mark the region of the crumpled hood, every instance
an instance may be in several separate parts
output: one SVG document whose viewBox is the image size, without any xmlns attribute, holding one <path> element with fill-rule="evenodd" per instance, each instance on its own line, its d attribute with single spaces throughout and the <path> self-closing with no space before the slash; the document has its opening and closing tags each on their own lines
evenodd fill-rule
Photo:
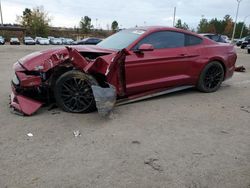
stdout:
<svg viewBox="0 0 250 188">
<path fill-rule="evenodd" d="M 18 60 L 18 61 L 22 66 L 24 68 L 29 71 L 34 71 L 38 69 L 36 68 L 43 65 L 45 61 L 49 61 L 50 58 L 54 55 L 59 56 L 64 55 L 62 56 L 67 56 L 69 53 L 68 49 L 65 47 L 56 47 L 58 48 L 54 48 L 36 52 L 30 54 Z M 113 50 L 101 48 L 97 46 L 91 45 L 84 45 L 82 46 L 71 46 L 69 47 L 78 51 L 78 52 L 82 52 L 105 53 L 114 53 L 115 51 Z"/>
</svg>

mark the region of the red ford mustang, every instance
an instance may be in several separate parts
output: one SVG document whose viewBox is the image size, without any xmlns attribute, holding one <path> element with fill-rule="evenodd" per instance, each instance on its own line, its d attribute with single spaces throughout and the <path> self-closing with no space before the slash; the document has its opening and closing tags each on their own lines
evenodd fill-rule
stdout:
<svg viewBox="0 0 250 188">
<path fill-rule="evenodd" d="M 224 80 L 232 77 L 235 68 L 235 64 L 237 57 L 233 45 L 217 43 L 194 33 L 174 28 L 162 27 L 143 27 L 123 30 L 109 37 L 101 42 L 96 46 L 83 46 L 61 47 L 33 53 L 17 61 L 14 65 L 15 75 L 12 82 L 11 106 L 15 111 L 20 112 L 26 115 L 30 115 L 37 111 L 42 105 L 54 102 L 65 111 L 72 112 L 91 112 L 97 108 L 99 112 L 105 114 L 116 104 L 138 100 L 187 88 L 194 87 L 203 92 L 212 92 L 216 91 Z"/>
</svg>

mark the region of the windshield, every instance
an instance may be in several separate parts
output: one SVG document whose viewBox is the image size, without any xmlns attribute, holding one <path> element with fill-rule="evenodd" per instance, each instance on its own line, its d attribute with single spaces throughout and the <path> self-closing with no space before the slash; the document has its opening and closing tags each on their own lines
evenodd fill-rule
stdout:
<svg viewBox="0 0 250 188">
<path fill-rule="evenodd" d="M 105 39 L 96 45 L 102 47 L 102 48 L 106 48 L 111 49 L 120 50 L 127 47 L 133 42 L 141 36 L 141 35 L 146 32 L 143 30 L 138 30 L 134 29 L 136 30 L 123 30 Z"/>
</svg>

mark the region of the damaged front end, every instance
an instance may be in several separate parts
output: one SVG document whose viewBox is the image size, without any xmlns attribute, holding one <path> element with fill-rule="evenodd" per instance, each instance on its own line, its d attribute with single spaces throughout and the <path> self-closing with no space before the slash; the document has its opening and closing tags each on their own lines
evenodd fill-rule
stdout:
<svg viewBox="0 0 250 188">
<path fill-rule="evenodd" d="M 19 62 L 18 62 L 14 64 L 14 66 L 15 74 L 11 82 L 12 94 L 11 92 L 10 99 L 10 106 L 13 110 L 13 112 L 24 115 L 31 115 L 37 111 L 43 104 L 41 97 L 42 97 L 44 92 L 43 87 L 42 80 L 42 76 L 37 73 L 31 72 L 26 72 L 26 69 L 23 68 Z"/>
<path fill-rule="evenodd" d="M 57 79 L 64 73 L 71 70 L 79 70 L 84 73 L 91 75 L 97 79 L 99 83 L 99 86 L 93 86 L 92 89 L 98 111 L 102 115 L 107 115 L 115 105 L 117 95 L 124 96 L 126 91 L 125 82 L 125 77 L 124 64 L 127 51 L 123 50 L 118 52 L 109 52 L 105 51 L 97 52 L 96 51 L 90 52 L 80 52 L 76 49 L 67 47 L 62 49 L 44 53 L 38 52 L 29 55 L 15 63 L 13 67 L 15 71 L 15 74 L 11 82 L 12 90 L 10 97 L 10 107 L 19 114 L 27 115 L 31 115 L 44 105 L 54 102 L 53 90 Z"/>
</svg>

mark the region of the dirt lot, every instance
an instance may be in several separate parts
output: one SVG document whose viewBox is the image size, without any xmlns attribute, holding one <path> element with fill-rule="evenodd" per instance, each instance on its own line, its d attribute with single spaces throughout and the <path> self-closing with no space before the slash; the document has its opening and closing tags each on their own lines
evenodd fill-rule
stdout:
<svg viewBox="0 0 250 188">
<path fill-rule="evenodd" d="M 238 65 L 244 65 L 247 69 L 247 73 L 236 73 L 232 79 L 225 82 L 219 92 L 208 94 L 200 93 L 193 89 L 127 105 L 116 107 L 110 119 L 102 119 L 97 113 L 87 114 L 73 114 L 62 112 L 59 108 L 49 111 L 46 107 L 31 117 L 22 117 L 10 113 L 8 103 L 10 88 L 10 81 L 13 75 L 12 64 L 19 58 L 34 51 L 51 47 L 31 46 L 7 46 L 0 46 L 0 132 L 0 188 L 59 187 L 73 188 L 82 187 L 93 187 L 108 188 L 127 187 L 132 188 L 136 187 L 149 188 L 153 187 L 186 188 L 250 188 L 250 55 L 245 51 L 238 49 Z M 81 136 L 75 137 L 72 132 L 80 130 Z M 32 133 L 34 137 L 28 137 L 26 133 Z"/>
</svg>

